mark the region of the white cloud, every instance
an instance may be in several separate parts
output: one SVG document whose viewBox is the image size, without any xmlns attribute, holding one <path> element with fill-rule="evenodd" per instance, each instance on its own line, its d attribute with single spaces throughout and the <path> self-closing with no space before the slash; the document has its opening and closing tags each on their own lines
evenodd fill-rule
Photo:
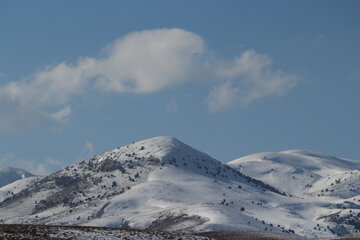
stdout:
<svg viewBox="0 0 360 240">
<path fill-rule="evenodd" d="M 212 112 L 216 112 L 227 109 L 228 108 L 233 105 L 234 101 L 236 101 L 239 95 L 239 89 L 232 86 L 230 81 L 228 81 L 218 86 L 215 86 L 210 92 L 208 97 L 205 102 L 206 102 L 209 108 Z"/>
<path fill-rule="evenodd" d="M 215 74 L 221 82 L 220 85 L 213 88 L 205 102 L 207 103 L 210 110 L 214 112 L 224 110 L 229 108 L 247 105 L 255 100 L 273 95 L 277 95 L 280 96 L 296 85 L 297 79 L 295 75 L 285 73 L 280 70 L 275 71 L 271 69 L 272 61 L 270 57 L 266 55 L 257 54 L 254 50 L 247 50 L 240 56 L 230 61 L 224 61 L 218 62 L 216 67 L 212 67 L 215 69 Z"/>
<path fill-rule="evenodd" d="M 156 29 L 131 33 L 117 40 L 105 48 L 103 56 L 98 58 L 86 57 L 80 57 L 75 64 L 63 63 L 49 67 L 21 81 L 8 82 L 0 87 L 0 100 L 3 100 L 0 109 L 7 108 L 6 114 L 0 114 L 0 132 L 4 132 L 4 129 L 20 129 L 17 125 L 22 124 L 26 125 L 25 129 L 47 119 L 65 123 L 71 112 L 71 100 L 75 97 L 85 93 L 91 89 L 106 92 L 121 92 L 148 93 L 158 91 L 196 79 L 204 79 L 205 84 L 214 84 L 219 85 L 211 91 L 206 101 L 212 111 L 240 104 L 247 104 L 259 98 L 282 94 L 294 86 L 295 78 L 285 73 L 271 69 L 271 58 L 265 55 L 261 55 L 252 50 L 248 50 L 238 57 L 232 60 L 223 60 L 208 56 L 203 39 L 197 34 L 181 29 Z M 23 123 L 25 119 L 32 119 L 32 124 Z M 21 121 L 11 121 L 20 117 Z"/>
<path fill-rule="evenodd" d="M 77 160 L 74 162 L 79 162 L 89 158 L 94 155 L 94 145 L 93 143 L 89 141 L 85 141 L 82 151 L 78 153 L 75 159 Z"/>
<path fill-rule="evenodd" d="M 87 156 L 90 157 L 92 154 L 93 156 L 94 150 L 94 148 L 93 143 L 92 143 L 88 141 L 85 142 L 85 146 L 84 148 Z"/>
<path fill-rule="evenodd" d="M 0 131 L 9 128 L 9 124 L 17 128 L 11 120 L 22 114 L 33 118 L 38 117 L 39 121 L 47 118 L 62 122 L 71 112 L 71 107 L 63 107 L 75 96 L 83 93 L 90 88 L 106 91 L 125 92 L 148 93 L 187 81 L 196 68 L 196 56 L 204 51 L 204 43 L 199 35 L 180 29 L 160 29 L 136 32 L 119 39 L 106 48 L 106 55 L 101 58 L 82 57 L 73 65 L 62 63 L 39 72 L 21 81 L 10 82 L 0 87 L 0 98 L 12 108 L 16 108 L 16 112 L 12 111 L 8 112 L 11 116 L 0 115 Z M 44 113 L 50 111 L 55 107 L 61 107 L 61 110 L 53 114 Z"/>
<path fill-rule="evenodd" d="M 49 117 L 59 122 L 64 122 L 66 121 L 68 116 L 69 116 L 71 112 L 71 107 L 69 106 L 67 106 L 62 109 L 54 113 L 50 114 L 49 113 Z"/>
<path fill-rule="evenodd" d="M 40 164 L 36 164 L 34 169 L 33 169 L 32 173 L 39 175 L 44 176 L 48 175 L 50 173 L 46 165 L 47 164 L 41 163 Z"/>
<path fill-rule="evenodd" d="M 126 91 L 142 93 L 146 93 L 160 90 L 187 80 L 196 69 L 197 63 L 196 56 L 204 52 L 204 43 L 200 36 L 184 30 L 178 29 L 163 29 L 161 30 L 152 30 L 133 33 L 125 37 L 120 39 L 108 47 L 109 56 L 105 59 L 98 61 L 94 71 L 97 77 L 96 82 L 98 88 L 110 91 Z"/>
<path fill-rule="evenodd" d="M 50 174 L 59 169 L 63 169 L 65 166 L 64 162 L 52 158 L 48 158 L 41 162 L 37 162 L 27 161 L 27 164 L 25 165 L 29 171 L 35 174 L 44 176 Z"/>
<path fill-rule="evenodd" d="M 11 82 L 0 88 L 0 95 L 5 96 L 21 105 L 36 109 L 53 105 L 60 105 L 65 104 L 74 96 L 83 93 L 89 86 L 106 91 L 129 92 L 133 92 L 144 93 L 156 91 L 188 79 L 196 64 L 196 55 L 203 52 L 204 48 L 204 44 L 201 38 L 196 34 L 179 29 L 162 29 L 158 30 L 151 30 L 132 33 L 124 37 L 117 40 L 106 48 L 106 56 L 98 59 L 94 58 L 80 58 L 74 66 L 64 63 L 48 68 L 21 82 Z"/>
</svg>

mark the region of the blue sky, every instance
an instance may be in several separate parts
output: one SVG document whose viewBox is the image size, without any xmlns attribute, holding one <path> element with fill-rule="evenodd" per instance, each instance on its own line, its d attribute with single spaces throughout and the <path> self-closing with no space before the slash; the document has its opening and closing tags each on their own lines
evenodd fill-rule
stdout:
<svg viewBox="0 0 360 240">
<path fill-rule="evenodd" d="M 135 141 L 162 135 L 174 136 L 222 161 L 228 161 L 250 153 L 294 149 L 307 149 L 360 160 L 360 93 L 360 5 L 358 1 L 147 1 L 47 1 L 0 1 L 0 164 L 26 168 L 38 173 L 46 173 L 96 154 Z"/>
</svg>

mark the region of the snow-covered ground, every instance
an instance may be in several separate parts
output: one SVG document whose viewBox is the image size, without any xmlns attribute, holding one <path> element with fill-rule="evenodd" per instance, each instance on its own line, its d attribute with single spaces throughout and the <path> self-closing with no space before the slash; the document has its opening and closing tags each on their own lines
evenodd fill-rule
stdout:
<svg viewBox="0 0 360 240">
<path fill-rule="evenodd" d="M 349 220 L 356 221 L 358 210 L 358 195 L 359 165 L 357 161 L 337 158 L 322 154 L 302 151 L 288 151 L 277 153 L 264 153 L 252 155 L 232 161 L 226 165 L 196 150 L 172 137 L 158 137 L 127 145 L 99 155 L 28 184 L 20 181 L 6 188 L 13 190 L 13 197 L 0 203 L 0 220 L 5 223 L 31 223 L 61 225 L 76 225 L 133 228 L 172 231 L 200 232 L 216 230 L 239 230 L 277 232 L 313 237 L 324 237 L 355 232 L 357 228 L 356 224 L 349 224 Z M 24 190 L 14 192 L 14 187 Z"/>
<path fill-rule="evenodd" d="M 314 229 L 327 230 L 329 223 L 337 223 L 333 230 L 341 234 L 352 232 L 358 232 L 360 228 L 359 218 L 360 214 L 360 161 L 335 157 L 325 154 L 300 150 L 287 150 L 289 151 L 259 153 L 243 157 L 232 161 L 227 164 L 233 168 L 284 191 L 287 195 L 301 202 L 297 208 L 292 206 L 290 201 L 287 208 L 296 210 L 300 217 L 309 220 L 315 220 L 318 225 Z"/>
<path fill-rule="evenodd" d="M 0 187 L 0 202 L 4 201 L 7 198 L 11 197 L 15 194 L 19 193 L 20 192 L 28 187 L 41 179 L 41 177 L 35 176 L 33 177 L 29 177 L 15 181 L 9 184 L 2 187 Z"/>
<path fill-rule="evenodd" d="M 255 178 L 259 179 L 288 193 L 301 197 L 305 195 L 327 195 L 345 197 L 344 194 L 348 197 L 359 195 L 360 184 L 353 183 L 359 180 L 360 161 L 334 157 L 324 154 L 298 150 L 290 150 L 276 153 L 268 152 L 255 154 L 243 157 L 229 162 L 228 165 L 242 172 Z M 353 191 L 345 185 L 350 186 L 354 184 Z"/>
</svg>

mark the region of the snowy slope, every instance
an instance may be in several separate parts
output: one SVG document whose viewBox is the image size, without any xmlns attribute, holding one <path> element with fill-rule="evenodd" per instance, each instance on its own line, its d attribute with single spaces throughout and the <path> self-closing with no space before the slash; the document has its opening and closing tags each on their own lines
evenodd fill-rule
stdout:
<svg viewBox="0 0 360 240">
<path fill-rule="evenodd" d="M 337 224 L 331 230 L 339 234 L 346 234 L 360 231 L 360 161 L 336 157 L 325 154 L 299 150 L 290 150 L 279 152 L 268 152 L 255 154 L 243 157 L 232 161 L 227 164 L 233 168 L 273 186 L 300 202 L 297 206 L 293 206 L 290 200 L 286 207 L 290 209 L 295 208 L 301 218 L 316 220 L 317 224 L 320 224 L 320 230 L 322 229 L 321 224 L 326 225 L 333 223 Z M 319 230 L 319 226 L 315 225 L 315 229 Z"/>
<path fill-rule="evenodd" d="M 290 150 L 276 153 L 268 152 L 255 154 L 243 157 L 229 162 L 228 165 L 248 175 L 261 180 L 286 192 L 297 196 L 310 195 L 328 195 L 346 198 L 359 195 L 360 191 L 360 185 L 355 182 L 359 180 L 360 161 L 334 157 L 325 154 L 299 150 Z"/>
<path fill-rule="evenodd" d="M 246 176 L 203 153 L 198 151 L 171 137 L 159 137 L 131 144 L 97 156 L 50 175 L 37 182 L 0 204 L 0 218 L 6 223 L 37 223 L 71 225 L 76 224 L 101 226 L 143 228 L 158 230 L 176 230 L 199 231 L 224 229 L 261 230 L 290 233 L 290 225 L 282 225 L 278 227 L 276 222 L 269 222 L 270 218 L 255 218 L 256 211 L 267 211 L 270 207 L 267 199 L 287 198 L 275 189 L 259 181 Z M 284 211 L 283 215 L 289 214 Z"/>
<path fill-rule="evenodd" d="M 314 237 L 324 237 L 354 232 L 360 228 L 357 224 L 360 207 L 356 193 L 339 186 L 344 183 L 357 184 L 357 162 L 308 152 L 290 151 L 279 153 L 264 153 L 237 160 L 226 165 L 172 137 L 158 137 L 127 145 L 96 156 L 52 174 L 30 184 L 21 191 L 14 192 L 13 196 L 0 203 L 0 221 L 7 223 L 31 223 L 65 225 L 78 225 L 135 228 L 155 230 L 199 232 L 215 230 L 238 230 L 279 232 Z M 330 180 L 338 179 L 341 174 L 341 180 L 334 191 L 320 192 L 328 183 L 332 188 Z M 301 187 L 305 184 L 314 185 L 311 187 Z"/>
<path fill-rule="evenodd" d="M 28 187 L 41 179 L 41 177 L 35 176 L 33 177 L 29 177 L 22 179 L 16 181 L 2 187 L 0 187 L 0 202 L 4 201 L 7 198 L 9 198 L 27 188 Z"/>
<path fill-rule="evenodd" d="M 36 176 L 22 169 L 5 166 L 0 167 L 0 187 L 4 186 L 13 182 L 24 178 Z"/>
</svg>

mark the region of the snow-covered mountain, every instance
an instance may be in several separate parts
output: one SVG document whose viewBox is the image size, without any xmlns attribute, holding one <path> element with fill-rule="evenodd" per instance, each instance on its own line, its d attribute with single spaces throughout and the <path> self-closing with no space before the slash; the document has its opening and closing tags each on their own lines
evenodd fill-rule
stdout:
<svg viewBox="0 0 360 240">
<path fill-rule="evenodd" d="M 34 177 L 29 177 L 22 179 L 16 181 L 2 187 L 0 187 L 0 202 L 4 201 L 7 198 L 12 198 L 14 194 L 16 194 L 20 192 L 28 187 L 41 179 L 43 177 L 37 176 L 32 176 Z"/>
<path fill-rule="evenodd" d="M 233 168 L 273 186 L 282 191 L 291 197 L 301 199 L 304 204 L 315 213 L 314 216 L 316 220 L 325 224 L 333 223 L 337 224 L 333 231 L 342 234 L 360 231 L 360 161 L 336 157 L 321 153 L 299 150 L 287 150 L 289 151 L 259 153 L 243 157 L 232 161 L 227 164 Z M 297 212 L 301 215 L 301 211 Z"/>
<path fill-rule="evenodd" d="M 254 155 L 225 164 L 212 158 L 206 154 L 196 150 L 174 138 L 168 137 L 158 137 L 127 145 L 93 157 L 30 183 L 21 183 L 23 187 L 21 191 L 15 191 L 0 203 L 0 221 L 6 223 L 30 223 L 72 225 L 85 225 L 130 228 L 139 228 L 155 230 L 178 230 L 196 232 L 215 230 L 241 230 L 283 232 L 291 234 L 295 233 L 304 236 L 332 236 L 337 233 L 343 234 L 356 231 L 356 224 L 348 224 L 348 220 L 354 220 L 357 216 L 357 197 L 351 194 L 352 199 L 344 198 L 340 189 L 323 195 L 320 189 L 314 187 L 313 191 L 306 191 L 302 184 L 320 184 L 330 174 L 330 178 L 345 168 L 355 185 L 356 161 L 333 158 L 325 155 L 309 156 L 313 153 L 284 152 L 281 154 L 272 154 Z M 293 171 L 301 184 L 291 181 Z M 282 182 L 289 179 L 293 187 L 289 188 Z M 269 177 L 270 171 L 279 173 L 274 177 Z M 308 160 L 302 164 L 298 163 L 301 158 Z M 266 159 L 274 158 L 278 161 L 271 161 Z M 15 183 L 7 188 L 16 187 Z M 257 165 L 251 169 L 251 163 Z"/>
<path fill-rule="evenodd" d="M 252 210 L 268 209 L 264 196 L 269 199 L 285 198 L 282 194 L 274 188 L 259 181 L 248 177 L 203 153 L 198 151 L 171 137 L 160 137 L 134 143 L 94 157 L 43 178 L 22 191 L 3 201 L 0 205 L 0 219 L 6 223 L 38 223 L 75 225 L 73 224 L 172 230 L 180 230 L 198 231 L 222 229 L 233 229 L 256 230 L 260 229 L 278 232 L 288 232 L 293 231 L 285 226 L 278 226 L 263 219 L 258 219 L 252 215 Z"/>
<path fill-rule="evenodd" d="M 35 176 L 35 175 L 24 170 L 19 168 L 15 168 L 6 166 L 0 166 L 0 187 L 4 186 L 18 180 L 26 178 Z"/>
<path fill-rule="evenodd" d="M 290 150 L 288 151 L 259 153 L 243 157 L 229 162 L 228 165 L 248 175 L 261 180 L 286 192 L 301 197 L 307 195 L 334 196 L 346 198 L 359 195 L 360 193 L 360 184 L 356 183 L 360 180 L 360 161 L 334 157 L 326 154 L 312 152 L 299 150 Z"/>
</svg>

